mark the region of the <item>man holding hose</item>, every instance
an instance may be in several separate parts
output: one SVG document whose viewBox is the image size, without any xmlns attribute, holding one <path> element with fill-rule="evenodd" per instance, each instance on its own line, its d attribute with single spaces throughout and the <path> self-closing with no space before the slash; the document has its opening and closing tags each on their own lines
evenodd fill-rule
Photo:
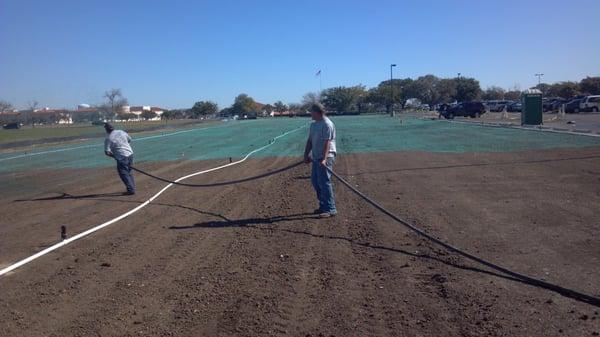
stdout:
<svg viewBox="0 0 600 337">
<path fill-rule="evenodd" d="M 104 127 L 107 134 L 105 141 L 105 153 L 106 155 L 115 159 L 117 163 L 117 170 L 120 177 L 127 189 L 124 195 L 135 195 L 135 183 L 131 171 L 131 167 L 133 164 L 133 151 L 130 144 L 132 139 L 125 131 L 119 130 L 115 130 L 111 124 L 105 122 Z"/>
<path fill-rule="evenodd" d="M 337 214 L 334 197 L 330 170 L 332 169 L 336 154 L 336 131 L 333 122 L 326 116 L 324 107 L 320 103 L 315 103 L 310 106 L 310 111 L 313 121 L 310 126 L 309 136 L 305 146 L 304 161 L 308 164 L 312 162 L 311 182 L 316 192 L 320 207 L 313 212 L 318 215 L 322 218 L 332 217 Z"/>
</svg>

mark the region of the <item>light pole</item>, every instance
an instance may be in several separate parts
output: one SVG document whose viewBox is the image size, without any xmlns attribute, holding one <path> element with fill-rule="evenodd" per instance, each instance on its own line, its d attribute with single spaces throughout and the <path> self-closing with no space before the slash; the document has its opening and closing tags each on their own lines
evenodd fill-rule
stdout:
<svg viewBox="0 0 600 337">
<path fill-rule="evenodd" d="M 391 117 L 394 117 L 395 116 L 394 111 L 394 103 L 393 80 L 393 67 L 396 67 L 396 64 L 391 64 L 390 67 L 390 113 Z"/>
<path fill-rule="evenodd" d="M 541 83 L 541 77 L 545 75 L 542 73 L 536 73 L 535 75 L 538 79 L 538 87 Z"/>
</svg>

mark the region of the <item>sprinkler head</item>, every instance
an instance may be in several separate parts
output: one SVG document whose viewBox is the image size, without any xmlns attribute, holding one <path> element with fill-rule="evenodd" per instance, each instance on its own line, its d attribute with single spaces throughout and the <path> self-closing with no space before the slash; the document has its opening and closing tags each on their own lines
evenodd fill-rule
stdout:
<svg viewBox="0 0 600 337">
<path fill-rule="evenodd" d="M 62 225 L 61 228 L 61 240 L 63 240 L 67 239 L 66 226 Z"/>
</svg>

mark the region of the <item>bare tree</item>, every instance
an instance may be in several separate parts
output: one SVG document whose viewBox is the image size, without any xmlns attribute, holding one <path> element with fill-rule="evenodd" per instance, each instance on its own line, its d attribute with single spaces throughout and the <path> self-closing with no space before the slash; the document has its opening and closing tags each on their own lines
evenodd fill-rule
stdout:
<svg viewBox="0 0 600 337">
<path fill-rule="evenodd" d="M 321 98 L 320 93 L 310 92 L 309 92 L 304 95 L 303 94 L 302 102 L 301 104 L 306 108 L 315 103 L 319 103 L 321 100 Z"/>
<path fill-rule="evenodd" d="M 25 115 L 25 120 L 26 124 L 30 124 L 31 123 L 33 127 L 35 126 L 33 122 L 33 114 L 39 105 L 39 102 L 35 100 L 32 100 L 27 102 L 27 109 Z"/>
<path fill-rule="evenodd" d="M 4 112 L 12 109 L 14 107 L 9 102 L 4 100 L 0 100 L 0 112 Z"/>
<path fill-rule="evenodd" d="M 105 113 L 105 119 L 113 120 L 116 115 L 121 112 L 124 106 L 128 105 L 128 101 L 122 94 L 121 89 L 111 89 L 106 91 L 103 97 L 106 99 L 106 103 L 99 108 Z"/>
</svg>

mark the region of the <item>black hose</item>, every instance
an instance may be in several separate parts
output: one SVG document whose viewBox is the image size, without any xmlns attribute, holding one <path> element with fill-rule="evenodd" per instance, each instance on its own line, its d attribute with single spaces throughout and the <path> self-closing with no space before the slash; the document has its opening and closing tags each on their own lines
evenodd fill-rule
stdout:
<svg viewBox="0 0 600 337">
<path fill-rule="evenodd" d="M 170 183 L 176 185 L 190 187 L 210 187 L 230 185 L 264 178 L 273 175 L 289 170 L 303 164 L 303 161 L 300 161 L 281 168 L 258 175 L 246 178 L 239 179 L 230 181 L 222 182 L 207 184 L 191 184 L 178 182 L 157 176 L 132 166 L 131 169 L 142 174 L 152 178 L 163 182 Z"/>
<path fill-rule="evenodd" d="M 412 224 L 389 211 L 357 189 L 344 179 L 332 170 L 328 168 L 332 175 L 336 177 L 339 181 L 367 202 L 385 214 L 418 234 L 428 239 L 452 252 L 457 253 L 469 259 L 484 265 L 495 270 L 518 279 L 525 283 L 554 291 L 560 294 L 595 306 L 600 308 L 600 298 L 589 295 L 570 289 L 518 273 L 473 255 L 440 240 L 434 237 Z"/>
<path fill-rule="evenodd" d="M 600 308 L 600 298 L 589 295 L 570 289 L 518 273 L 473 255 L 440 240 L 434 237 L 412 224 L 389 211 L 372 199 L 357 189 L 331 169 L 328 168 L 332 175 L 336 177 L 339 181 L 367 202 L 385 214 L 418 234 L 428 239 L 452 252 L 459 254 L 467 258 L 497 271 L 515 278 L 525 283 L 554 291 L 560 294 L 595 306 Z M 293 168 L 301 165 L 304 161 L 300 161 L 273 171 L 267 172 L 256 176 L 224 182 L 208 184 L 189 184 L 177 182 L 160 177 L 134 167 L 130 167 L 135 171 L 150 177 L 164 182 L 182 186 L 193 187 L 209 187 L 229 185 L 245 182 L 262 178 L 276 174 Z"/>
</svg>

